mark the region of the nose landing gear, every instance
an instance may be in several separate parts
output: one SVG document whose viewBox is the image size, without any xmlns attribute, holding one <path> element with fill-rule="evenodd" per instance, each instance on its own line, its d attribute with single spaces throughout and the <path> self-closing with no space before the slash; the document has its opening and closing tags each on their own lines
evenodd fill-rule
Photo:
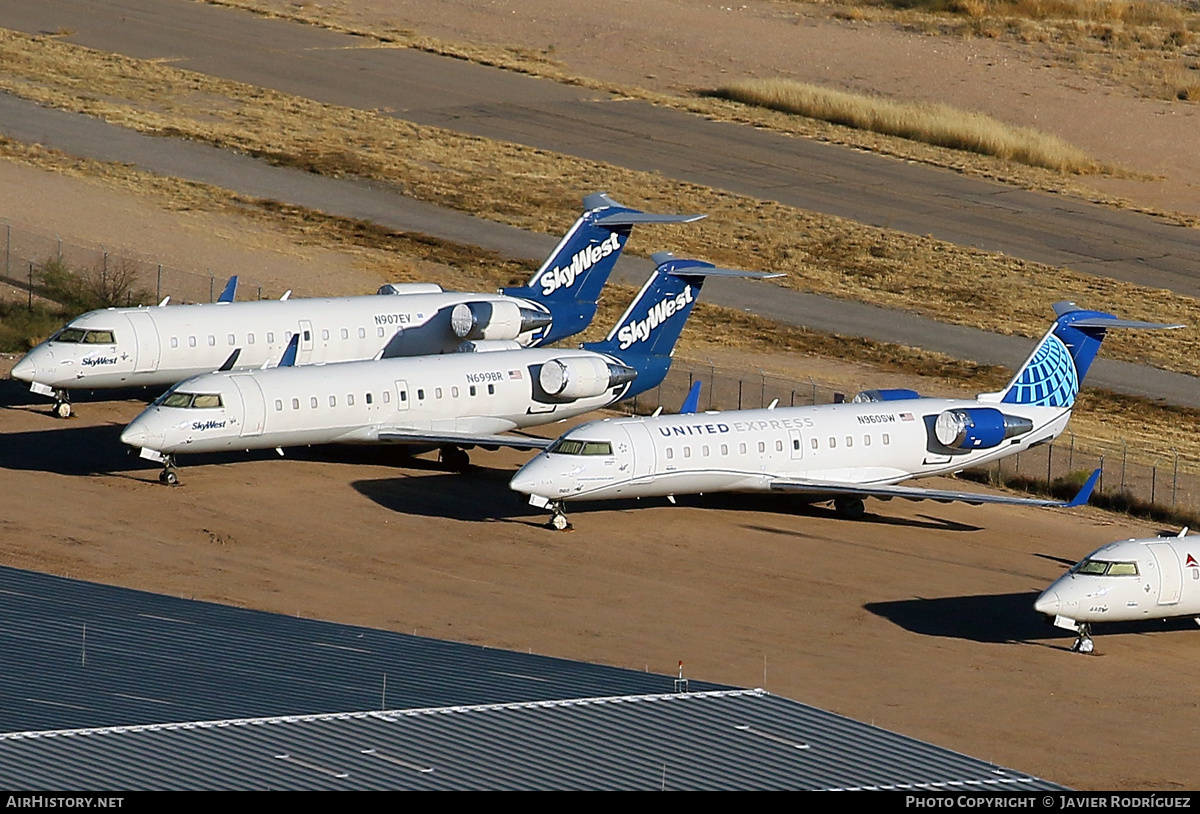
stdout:
<svg viewBox="0 0 1200 814">
<path fill-rule="evenodd" d="M 73 412 L 68 393 L 63 390 L 55 390 L 53 394 L 55 399 L 55 402 L 52 408 L 52 414 L 61 419 L 69 418 Z"/>
<path fill-rule="evenodd" d="M 162 461 L 164 469 L 159 473 L 158 479 L 160 483 L 170 486 L 175 486 L 179 484 L 179 480 L 176 469 L 175 461 L 173 455 L 168 455 L 163 457 Z"/>
<path fill-rule="evenodd" d="M 553 514 L 548 522 L 548 527 L 557 531 L 564 531 L 573 529 L 566 516 L 562 501 L 552 501 L 548 506 Z"/>
<path fill-rule="evenodd" d="M 1092 654 L 1094 651 L 1094 642 L 1091 636 L 1090 624 L 1086 623 L 1080 623 L 1078 629 L 1078 638 L 1071 647 L 1071 651 L 1086 654 Z"/>
</svg>

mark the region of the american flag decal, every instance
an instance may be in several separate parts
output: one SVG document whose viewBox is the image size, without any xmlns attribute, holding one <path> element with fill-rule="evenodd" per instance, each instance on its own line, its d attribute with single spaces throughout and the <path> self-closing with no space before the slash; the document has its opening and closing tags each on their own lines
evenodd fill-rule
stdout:
<svg viewBox="0 0 1200 814">
<path fill-rule="evenodd" d="M 522 375 L 520 370 L 511 370 L 507 373 L 510 380 L 522 380 Z"/>
<path fill-rule="evenodd" d="M 903 412 L 899 414 L 901 421 L 910 422 L 915 420 L 913 414 L 907 412 Z"/>
</svg>

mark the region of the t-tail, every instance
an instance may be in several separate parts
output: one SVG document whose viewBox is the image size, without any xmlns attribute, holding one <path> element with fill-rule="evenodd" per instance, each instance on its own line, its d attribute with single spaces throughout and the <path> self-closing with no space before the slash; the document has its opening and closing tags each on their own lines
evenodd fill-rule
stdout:
<svg viewBox="0 0 1200 814">
<path fill-rule="evenodd" d="M 503 294 L 542 304 L 551 314 L 552 322 L 537 344 L 545 344 L 580 333 L 589 326 L 596 313 L 599 296 L 628 240 L 634 225 L 654 223 L 684 223 L 702 219 L 704 215 L 663 215 L 644 212 L 619 204 L 604 192 L 588 194 L 582 202 L 585 210 L 526 286 L 505 288 Z"/>
<path fill-rule="evenodd" d="M 1058 318 L 1006 388 L 998 393 L 981 394 L 978 400 L 994 402 L 1070 409 L 1109 329 L 1114 328 L 1147 329 L 1171 329 L 1183 325 L 1124 320 L 1107 313 L 1082 309 L 1073 303 L 1064 301 L 1053 305 Z"/>
<path fill-rule="evenodd" d="M 604 341 L 584 344 L 584 349 L 613 356 L 638 373 L 625 397 L 635 396 L 659 385 L 666 376 L 677 341 L 708 277 L 745 277 L 762 279 L 781 275 L 718 268 L 704 261 L 679 259 L 666 252 L 652 254 L 656 269 Z"/>
</svg>

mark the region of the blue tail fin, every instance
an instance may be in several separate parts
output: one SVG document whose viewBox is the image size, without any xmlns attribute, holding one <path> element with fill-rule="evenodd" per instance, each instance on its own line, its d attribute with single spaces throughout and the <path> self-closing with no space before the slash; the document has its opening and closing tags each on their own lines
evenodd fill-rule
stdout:
<svg viewBox="0 0 1200 814">
<path fill-rule="evenodd" d="M 667 252 L 652 255 L 657 268 L 604 341 L 584 344 L 585 349 L 612 356 L 637 371 L 637 377 L 624 397 L 631 397 L 657 386 L 665 378 L 676 343 L 698 297 L 705 278 L 714 276 L 763 278 L 777 275 L 721 269 L 703 261 L 678 259 Z"/>
<path fill-rule="evenodd" d="M 584 198 L 584 212 L 562 239 L 552 253 L 524 287 L 503 288 L 504 294 L 540 304 L 551 313 L 553 320 L 539 339 L 538 344 L 546 344 L 581 332 L 587 328 L 595 314 L 600 293 L 614 267 L 634 225 L 648 223 L 680 223 L 699 220 L 704 215 L 661 215 L 639 211 L 619 204 L 605 193 L 592 193 Z"/>
<path fill-rule="evenodd" d="M 697 380 L 693 384 L 679 410 L 679 414 L 692 414 L 698 412 L 699 401 L 701 386 L 701 381 Z"/>
<path fill-rule="evenodd" d="M 1104 312 L 1084 310 L 1069 302 L 1055 303 L 1057 319 L 1004 391 L 980 396 L 980 400 L 1017 404 L 1069 408 L 1073 405 L 1081 384 L 1094 360 L 1109 328 L 1162 329 L 1183 327 L 1179 325 L 1123 320 Z"/>
</svg>

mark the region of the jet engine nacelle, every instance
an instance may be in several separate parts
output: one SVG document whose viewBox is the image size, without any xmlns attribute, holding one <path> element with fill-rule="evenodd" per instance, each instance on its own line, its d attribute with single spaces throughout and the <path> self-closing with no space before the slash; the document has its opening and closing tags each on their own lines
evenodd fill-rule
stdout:
<svg viewBox="0 0 1200 814">
<path fill-rule="evenodd" d="M 1032 431 L 1033 423 L 1029 418 L 1005 415 L 995 408 L 962 408 L 943 411 L 935 421 L 934 433 L 939 443 L 949 448 L 970 450 L 977 449 L 989 449 L 997 446 L 1006 439 Z"/>
<path fill-rule="evenodd" d="M 512 302 L 478 302 L 460 303 L 453 308 L 451 314 L 451 328 L 456 336 L 465 340 L 510 340 L 518 338 L 521 334 L 549 325 L 552 320 L 549 314 L 523 308 Z"/>
<path fill-rule="evenodd" d="M 567 357 L 549 361 L 542 366 L 539 376 L 539 384 L 548 395 L 564 399 L 577 399 L 601 395 L 611 388 L 630 382 L 636 377 L 636 370 L 594 357 Z"/>
<path fill-rule="evenodd" d="M 387 283 L 378 289 L 377 294 L 382 295 L 396 295 L 429 294 L 444 293 L 443 289 L 440 285 L 432 283 Z"/>
</svg>

